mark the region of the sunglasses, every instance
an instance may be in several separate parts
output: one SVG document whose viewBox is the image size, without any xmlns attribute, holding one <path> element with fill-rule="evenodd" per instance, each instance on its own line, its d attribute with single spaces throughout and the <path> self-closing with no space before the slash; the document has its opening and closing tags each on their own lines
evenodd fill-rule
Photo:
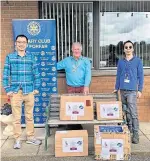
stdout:
<svg viewBox="0 0 150 161">
<path fill-rule="evenodd" d="M 132 46 L 126 46 L 123 48 L 128 49 L 132 49 Z"/>
</svg>

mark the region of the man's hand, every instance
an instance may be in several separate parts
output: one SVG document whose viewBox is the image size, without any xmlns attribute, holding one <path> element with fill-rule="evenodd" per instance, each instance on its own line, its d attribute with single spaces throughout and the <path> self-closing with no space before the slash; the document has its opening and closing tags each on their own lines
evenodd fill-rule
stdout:
<svg viewBox="0 0 150 161">
<path fill-rule="evenodd" d="M 13 96 L 13 92 L 11 91 L 7 93 L 7 96 L 12 97 Z"/>
<path fill-rule="evenodd" d="M 137 93 L 137 98 L 140 98 L 142 94 L 139 90 Z"/>
<path fill-rule="evenodd" d="M 84 93 L 85 95 L 89 94 L 89 87 L 84 87 Z"/>
<path fill-rule="evenodd" d="M 39 91 L 38 90 L 34 90 L 33 93 L 35 95 L 39 93 Z"/>
<path fill-rule="evenodd" d="M 117 93 L 117 90 L 115 90 L 111 93 Z"/>
</svg>

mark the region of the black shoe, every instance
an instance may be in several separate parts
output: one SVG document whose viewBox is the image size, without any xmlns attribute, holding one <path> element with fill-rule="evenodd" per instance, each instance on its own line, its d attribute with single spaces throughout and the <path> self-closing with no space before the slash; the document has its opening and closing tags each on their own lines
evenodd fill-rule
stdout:
<svg viewBox="0 0 150 161">
<path fill-rule="evenodd" d="M 133 133 L 132 140 L 133 145 L 134 144 L 138 144 L 139 142 L 139 134 L 137 133 Z"/>
</svg>

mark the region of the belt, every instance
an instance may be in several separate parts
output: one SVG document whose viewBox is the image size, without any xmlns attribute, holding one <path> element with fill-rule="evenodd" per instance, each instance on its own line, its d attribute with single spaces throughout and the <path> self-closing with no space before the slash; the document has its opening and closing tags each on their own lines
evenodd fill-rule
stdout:
<svg viewBox="0 0 150 161">
<path fill-rule="evenodd" d="M 137 90 L 133 90 L 121 89 L 121 91 L 135 91 Z"/>
<path fill-rule="evenodd" d="M 76 88 L 85 87 L 83 86 L 78 86 L 78 87 L 67 85 L 69 87 Z"/>
</svg>

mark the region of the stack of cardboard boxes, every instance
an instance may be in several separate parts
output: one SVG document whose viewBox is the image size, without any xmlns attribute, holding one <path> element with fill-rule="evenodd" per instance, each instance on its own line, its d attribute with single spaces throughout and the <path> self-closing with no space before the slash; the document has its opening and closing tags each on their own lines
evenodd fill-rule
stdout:
<svg viewBox="0 0 150 161">
<path fill-rule="evenodd" d="M 94 125 L 94 139 L 95 155 L 95 159 L 98 160 L 100 159 L 105 160 L 128 160 L 130 156 L 131 151 L 130 142 L 130 134 L 127 126 L 122 126 L 104 125 Z"/>
<path fill-rule="evenodd" d="M 130 154 L 131 149 L 130 148 L 130 136 L 128 128 L 124 125 L 125 126 L 112 125 L 94 125 L 94 137 L 95 155 L 95 159 L 100 159 L 107 160 L 107 159 L 114 160 L 112 159 L 120 160 L 127 159 Z M 57 131 L 55 135 L 55 157 L 76 156 L 88 156 L 88 135 L 87 130 L 74 130 L 72 131 Z M 62 95 L 60 102 L 60 120 L 71 120 L 75 121 L 82 120 L 87 120 L 89 121 L 94 119 L 93 97 L 89 95 L 88 96 L 82 95 L 83 96 L 73 95 Z M 121 102 L 117 101 L 103 101 L 99 102 L 96 102 L 96 106 L 97 120 L 122 120 L 122 107 Z"/>
</svg>

